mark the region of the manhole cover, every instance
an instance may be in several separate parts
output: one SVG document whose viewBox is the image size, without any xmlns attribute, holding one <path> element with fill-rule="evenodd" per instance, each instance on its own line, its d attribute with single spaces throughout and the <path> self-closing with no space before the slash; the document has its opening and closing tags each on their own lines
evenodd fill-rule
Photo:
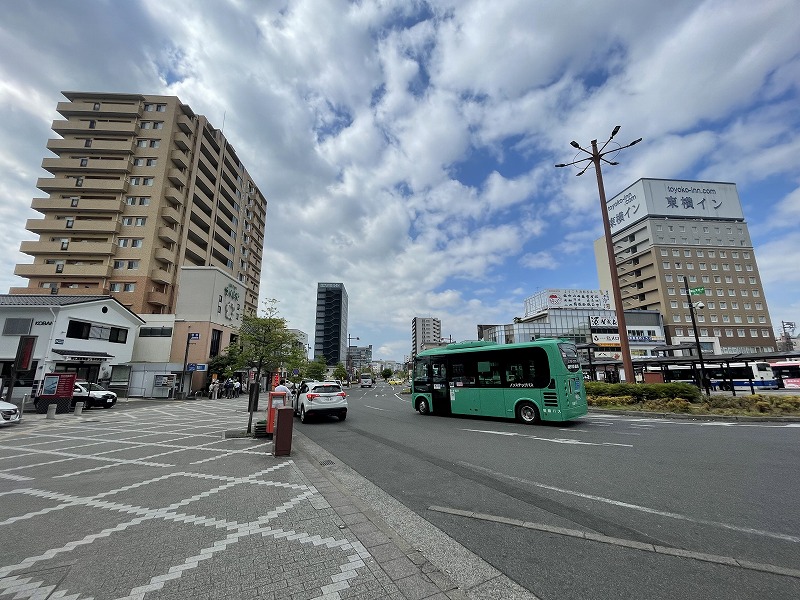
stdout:
<svg viewBox="0 0 800 600">
<path fill-rule="evenodd" d="M 327 459 L 319 462 L 323 466 L 333 466 L 335 463 L 332 461 Z"/>
</svg>

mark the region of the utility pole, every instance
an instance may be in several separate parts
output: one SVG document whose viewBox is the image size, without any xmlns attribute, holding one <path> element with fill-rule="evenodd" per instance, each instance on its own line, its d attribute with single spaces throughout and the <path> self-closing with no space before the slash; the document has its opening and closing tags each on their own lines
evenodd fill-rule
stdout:
<svg viewBox="0 0 800 600">
<path fill-rule="evenodd" d="M 637 139 L 624 146 L 619 146 L 616 142 L 613 148 L 606 150 L 622 126 L 617 125 L 607 140 L 599 150 L 597 140 L 591 140 L 591 151 L 584 149 L 575 141 L 570 141 L 570 145 L 589 156 L 579 158 L 580 152 L 572 162 L 554 165 L 558 168 L 570 166 L 583 167 L 576 175 L 580 176 L 586 172 L 590 165 L 594 165 L 597 179 L 608 259 L 609 263 L 613 295 L 616 309 L 624 374 L 626 383 L 635 383 L 635 379 L 624 313 L 624 307 L 619 283 L 616 259 L 614 251 L 609 218 L 601 168 L 601 161 L 613 166 L 620 163 L 605 158 L 606 155 L 618 152 L 641 142 L 642 138 Z"/>
</svg>

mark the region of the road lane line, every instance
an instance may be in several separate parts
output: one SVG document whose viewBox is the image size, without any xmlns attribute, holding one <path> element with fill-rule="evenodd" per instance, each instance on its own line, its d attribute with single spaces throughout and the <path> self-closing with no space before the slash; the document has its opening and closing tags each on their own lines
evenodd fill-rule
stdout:
<svg viewBox="0 0 800 600">
<path fill-rule="evenodd" d="M 514 432 L 505 432 L 490 430 L 468 429 L 460 429 L 464 431 L 482 433 L 497 435 L 522 437 L 539 441 L 543 441 L 562 444 L 575 445 L 604 446 L 611 446 L 632 448 L 634 445 L 628 444 L 605 442 L 596 443 L 592 442 L 586 442 L 570 438 L 547 438 L 530 435 L 521 434 Z"/>
<path fill-rule="evenodd" d="M 631 509 L 646 513 L 730 530 L 744 533 L 757 535 L 800 544 L 800 537 L 740 526 L 703 519 L 694 518 L 689 516 L 655 509 L 643 506 L 557 487 L 508 475 L 465 462 L 460 461 L 456 464 L 487 473 L 499 478 L 503 478 L 537 487 L 586 499 L 601 502 L 615 506 Z"/>
<path fill-rule="evenodd" d="M 769 564 L 737 559 L 733 557 L 696 552 L 678 548 L 654 545 L 577 530 L 518 520 L 492 515 L 432 505 L 427 508 L 431 511 L 474 519 L 499 523 L 581 539 L 639 550 L 653 553 L 693 559 L 700 561 L 787 576 L 800 579 L 800 570 L 793 569 Z"/>
<path fill-rule="evenodd" d="M 387 409 L 376 407 L 369 405 L 364 405 L 364 407 L 369 408 L 375 410 L 382 411 L 386 411 Z"/>
</svg>

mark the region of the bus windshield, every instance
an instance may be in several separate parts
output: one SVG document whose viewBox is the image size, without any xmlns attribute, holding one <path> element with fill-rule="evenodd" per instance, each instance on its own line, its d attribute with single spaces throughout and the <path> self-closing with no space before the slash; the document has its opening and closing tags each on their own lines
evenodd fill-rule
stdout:
<svg viewBox="0 0 800 600">
<path fill-rule="evenodd" d="M 570 372 L 575 372 L 580 371 L 580 362 L 576 346 L 574 344 L 566 342 L 561 342 L 558 344 L 564 364 Z"/>
</svg>

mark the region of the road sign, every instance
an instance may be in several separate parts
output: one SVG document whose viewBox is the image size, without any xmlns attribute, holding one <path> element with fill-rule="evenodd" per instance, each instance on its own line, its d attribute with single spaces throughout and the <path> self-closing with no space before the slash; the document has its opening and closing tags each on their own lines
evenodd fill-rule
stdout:
<svg viewBox="0 0 800 600">
<path fill-rule="evenodd" d="M 195 363 L 188 363 L 187 365 L 187 369 L 185 369 L 189 372 L 193 372 L 197 370 L 197 364 Z"/>
<path fill-rule="evenodd" d="M 690 291 L 690 295 L 700 295 L 705 293 L 705 288 L 703 287 L 693 287 L 695 288 L 690 288 L 689 293 Z"/>
<path fill-rule="evenodd" d="M 188 336 L 188 339 L 192 341 L 199 340 L 200 340 L 200 333 L 198 332 L 190 332 Z"/>
</svg>

